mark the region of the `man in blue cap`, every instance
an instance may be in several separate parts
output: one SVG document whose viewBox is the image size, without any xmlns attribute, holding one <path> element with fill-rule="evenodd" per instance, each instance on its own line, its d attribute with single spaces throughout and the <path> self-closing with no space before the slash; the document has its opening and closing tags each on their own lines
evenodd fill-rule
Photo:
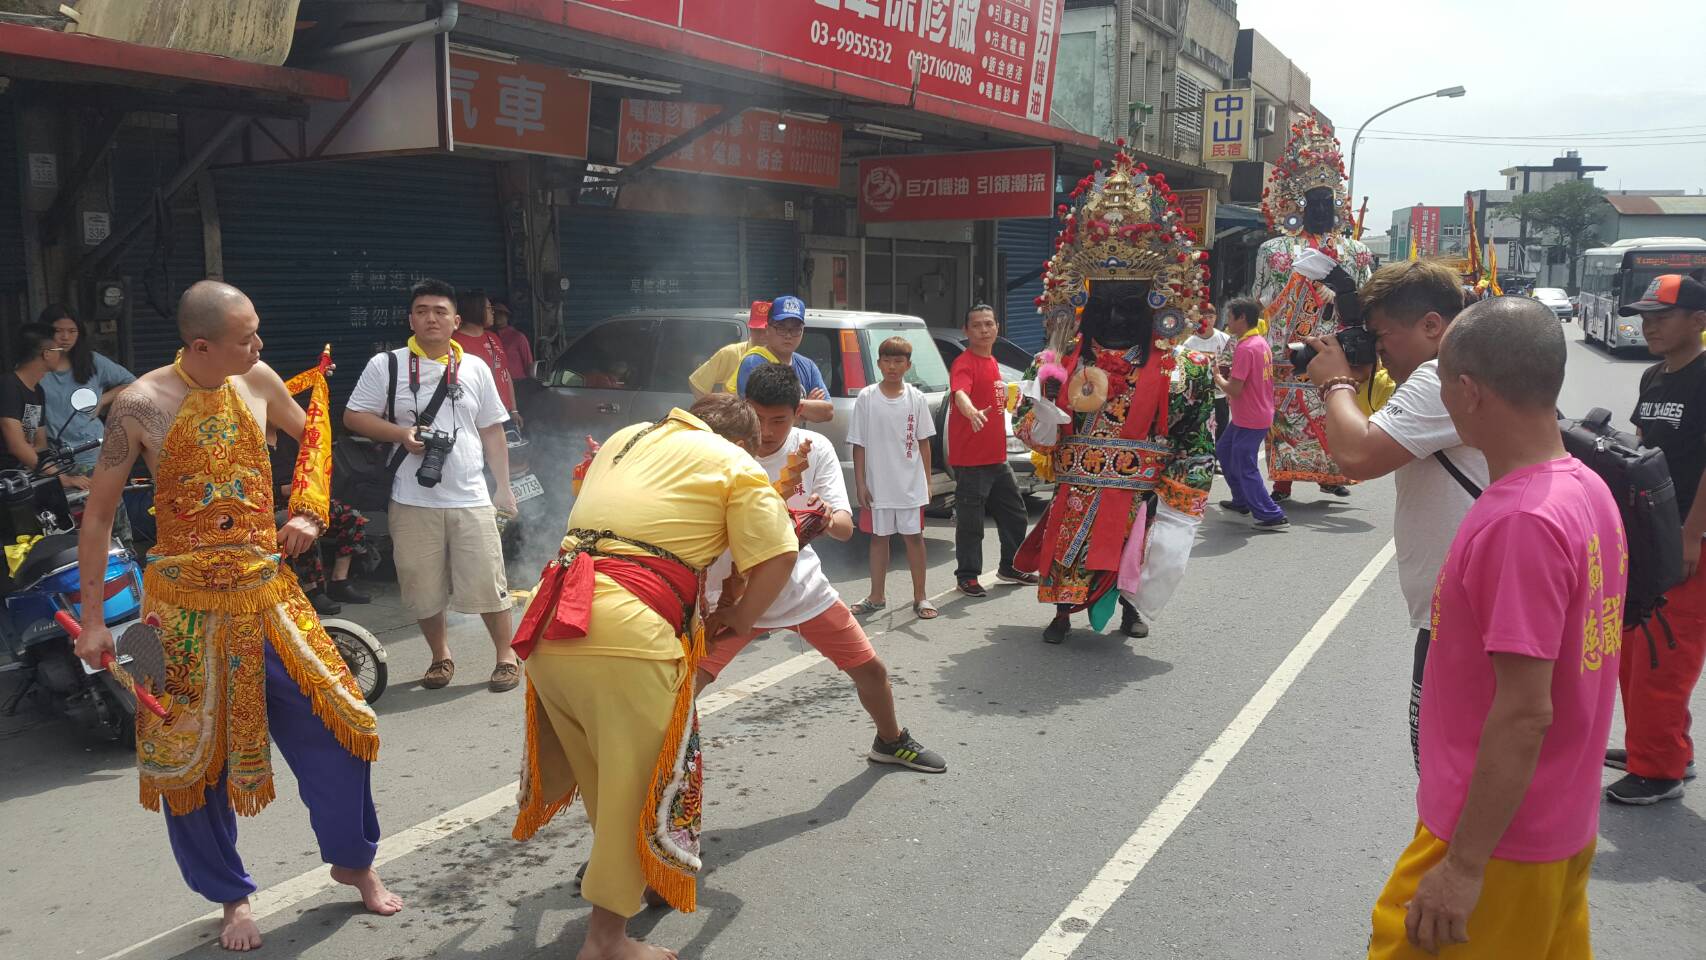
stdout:
<svg viewBox="0 0 1706 960">
<path fill-rule="evenodd" d="M 768 324 L 768 351 L 775 362 L 792 367 L 799 379 L 805 398 L 800 405 L 800 418 L 808 422 L 827 422 L 833 419 L 833 409 L 822 374 L 813 361 L 797 352 L 803 338 L 805 327 L 805 304 L 797 296 L 781 296 L 772 303 Z M 754 350 L 742 360 L 737 377 L 737 393 L 744 397 L 747 381 L 752 372 L 770 362 L 770 358 Z"/>
</svg>

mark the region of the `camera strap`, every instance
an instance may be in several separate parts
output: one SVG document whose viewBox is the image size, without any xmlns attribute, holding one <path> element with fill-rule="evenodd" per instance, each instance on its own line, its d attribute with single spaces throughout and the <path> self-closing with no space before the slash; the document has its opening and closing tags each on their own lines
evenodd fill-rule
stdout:
<svg viewBox="0 0 1706 960">
<path fill-rule="evenodd" d="M 424 410 L 416 410 L 416 426 L 430 424 L 435 417 L 447 396 L 456 379 L 456 364 L 453 357 L 447 364 L 445 372 Z M 420 384 L 419 363 L 420 358 L 411 352 L 410 358 L 410 388 L 417 398 Z M 394 474 L 409 453 L 405 445 L 399 444 L 388 467 Z"/>
<path fill-rule="evenodd" d="M 1443 451 L 1436 451 L 1434 455 L 1442 466 L 1462 487 L 1472 499 L 1478 499 L 1482 493 L 1482 489 L 1467 477 Z"/>
</svg>

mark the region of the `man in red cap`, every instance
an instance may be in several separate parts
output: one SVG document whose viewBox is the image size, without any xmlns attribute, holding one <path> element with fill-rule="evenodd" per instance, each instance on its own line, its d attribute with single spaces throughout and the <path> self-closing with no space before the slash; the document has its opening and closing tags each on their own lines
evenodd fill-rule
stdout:
<svg viewBox="0 0 1706 960">
<path fill-rule="evenodd" d="M 1670 469 L 1683 522 L 1683 581 L 1668 592 L 1661 613 L 1675 639 L 1674 647 L 1661 640 L 1651 645 L 1639 629 L 1625 632 L 1620 677 L 1626 729 L 1624 750 L 1607 750 L 1606 765 L 1628 773 L 1606 789 L 1607 799 L 1624 804 L 1647 805 L 1682 796 L 1684 781 L 1694 777 L 1689 701 L 1706 659 L 1706 576 L 1701 570 L 1702 539 L 1706 536 L 1706 346 L 1706 283 L 1677 273 L 1653 278 L 1641 298 L 1620 308 L 1620 316 L 1640 315 L 1649 352 L 1663 359 L 1642 374 L 1638 404 L 1631 418 L 1644 445 L 1662 449 Z"/>
<path fill-rule="evenodd" d="M 741 360 L 752 350 L 767 347 L 768 321 L 771 302 L 759 300 L 751 304 L 748 322 L 748 337 L 746 341 L 737 341 L 721 348 L 691 374 L 689 380 L 696 400 L 721 388 L 736 375 Z"/>
</svg>

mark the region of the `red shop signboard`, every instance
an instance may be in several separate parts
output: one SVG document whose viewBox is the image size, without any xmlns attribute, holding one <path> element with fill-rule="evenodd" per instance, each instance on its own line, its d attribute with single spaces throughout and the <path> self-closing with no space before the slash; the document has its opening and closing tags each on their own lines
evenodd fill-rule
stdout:
<svg viewBox="0 0 1706 960">
<path fill-rule="evenodd" d="M 1054 215 L 1054 152 L 1050 147 L 945 154 L 881 156 L 862 159 L 859 164 L 859 213 L 864 222 L 1040 218 Z"/>
<path fill-rule="evenodd" d="M 910 89 L 916 63 L 921 92 L 1039 122 L 1048 120 L 1063 0 L 687 0 L 566 0 L 734 43 L 758 51 Z"/>
<path fill-rule="evenodd" d="M 778 129 L 779 115 L 770 111 L 747 110 L 655 164 L 658 169 L 833 189 L 840 185 L 841 127 L 835 124 L 788 119 L 785 130 Z M 670 101 L 623 99 L 618 135 L 618 164 L 629 165 L 719 113 L 721 106 Z"/>
</svg>

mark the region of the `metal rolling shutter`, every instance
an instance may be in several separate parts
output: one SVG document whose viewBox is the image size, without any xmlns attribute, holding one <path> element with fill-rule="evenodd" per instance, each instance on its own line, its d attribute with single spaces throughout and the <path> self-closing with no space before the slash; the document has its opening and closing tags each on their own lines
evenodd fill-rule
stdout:
<svg viewBox="0 0 1706 960">
<path fill-rule="evenodd" d="M 745 245 L 745 300 L 773 299 L 785 295 L 797 295 L 799 270 L 798 237 L 795 223 L 791 221 L 749 220 L 743 224 L 743 237 Z"/>
<path fill-rule="evenodd" d="M 0 204 L 0 302 L 0 319 L 10 329 L 27 314 L 28 286 L 19 200 L 25 188 L 23 167 L 19 153 L 13 97 L 0 97 L 0 189 L 0 194 L 8 199 Z"/>
<path fill-rule="evenodd" d="M 561 252 L 564 275 L 571 281 L 565 309 L 570 336 L 607 317 L 634 311 L 703 308 L 736 308 L 742 303 L 738 221 L 732 219 L 579 209 L 570 209 L 561 216 Z"/>
<path fill-rule="evenodd" d="M 334 408 L 343 404 L 369 357 L 408 338 L 409 287 L 424 277 L 443 279 L 459 289 L 479 286 L 496 295 L 506 288 L 505 243 L 495 171 L 490 163 L 446 157 L 414 158 L 228 168 L 215 171 L 226 279 L 252 297 L 261 318 L 266 359 L 286 377 L 312 364 L 323 344 L 330 342 L 341 369 L 331 380 Z"/>
<path fill-rule="evenodd" d="M 114 274 L 129 278 L 132 329 L 130 365 L 139 373 L 169 363 L 180 343 L 176 330 L 176 304 L 183 291 L 205 276 L 204 240 L 198 195 L 192 183 L 170 203 L 168 221 L 149 224 L 138 233 L 113 267 Z M 173 128 L 134 126 L 121 129 L 110 162 L 114 208 L 114 229 L 149 206 L 156 191 L 182 167 L 183 156 L 179 131 Z"/>
<path fill-rule="evenodd" d="M 1029 277 L 1027 281 L 1005 292 L 1005 337 L 1034 353 L 1044 347 L 1045 335 L 1041 316 L 1037 311 L 1034 300 L 1042 291 L 1041 266 L 1052 254 L 1057 228 L 1055 219 L 1001 220 L 997 226 L 997 246 L 1005 256 L 1004 288 L 1018 279 Z"/>
</svg>

